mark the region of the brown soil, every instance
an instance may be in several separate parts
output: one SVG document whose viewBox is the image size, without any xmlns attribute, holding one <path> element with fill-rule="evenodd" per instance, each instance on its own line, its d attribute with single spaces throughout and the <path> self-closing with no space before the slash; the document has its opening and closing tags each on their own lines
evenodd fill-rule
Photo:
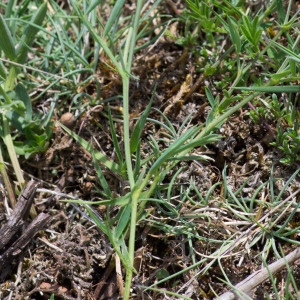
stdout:
<svg viewBox="0 0 300 300">
<path fill-rule="evenodd" d="M 233 211 L 220 210 L 224 186 L 222 173 L 226 167 L 227 183 L 234 192 L 240 189 L 243 196 L 248 198 L 264 182 L 269 179 L 273 167 L 273 176 L 281 179 L 276 181 L 273 193 L 277 194 L 298 166 L 288 167 L 279 163 L 282 153 L 269 145 L 276 133 L 276 123 L 252 123 L 247 113 L 252 107 L 246 106 L 227 121 L 218 132 L 222 135 L 222 140 L 205 148 L 196 148 L 194 154 L 204 154 L 212 159 L 207 161 L 184 161 L 164 180 L 167 187 L 178 168 L 182 168 L 171 193 L 172 205 L 180 209 L 181 217 L 199 213 L 191 203 L 180 205 L 179 195 L 183 193 L 191 178 L 204 198 L 215 183 L 222 182 L 211 193 L 207 206 L 211 210 L 209 223 L 206 217 L 193 219 L 194 227 L 189 230 L 199 233 L 199 239 L 184 240 L 187 236 L 157 229 L 154 220 L 175 228 L 179 221 L 163 214 L 165 208 L 151 203 L 146 208 L 149 216 L 137 226 L 135 267 L 138 272 L 132 283 L 132 299 L 177 299 L 151 291 L 144 292 L 141 286 L 150 286 L 160 279 L 157 269 L 172 274 L 185 269 L 203 258 L 200 254 L 210 255 L 221 246 L 206 239 L 225 240 L 231 235 L 246 230 L 248 225 L 224 225 L 225 221 L 235 220 Z M 32 240 L 26 250 L 13 261 L 9 262 L 12 270 L 1 283 L 0 299 L 49 299 L 53 293 L 56 299 L 119 299 L 121 282 L 120 275 L 124 276 L 124 271 L 106 236 L 94 225 L 81 205 L 60 202 L 58 197 L 51 196 L 46 191 L 37 193 L 35 206 L 38 212 L 49 212 L 52 216 L 51 221 Z M 131 126 L 135 124 L 135 119 L 143 112 L 150 100 L 154 86 L 157 85 L 153 103 L 153 107 L 163 112 L 177 129 L 192 112 L 190 124 L 204 124 L 210 108 L 205 95 L 204 86 L 208 85 L 216 96 L 220 91 L 213 89 L 212 82 L 218 78 L 201 78 L 202 74 L 195 67 L 194 58 L 188 50 L 176 45 L 171 39 L 165 38 L 160 40 L 152 50 L 142 50 L 135 57 L 133 72 L 140 80 L 131 82 L 130 99 Z M 27 180 L 33 178 L 40 182 L 40 187 L 49 190 L 55 190 L 77 198 L 91 201 L 99 199 L 99 194 L 95 187 L 100 187 L 91 155 L 56 124 L 52 141 L 46 153 L 21 162 Z M 211 299 L 215 296 L 212 291 L 219 295 L 229 288 L 222 282 L 224 270 L 232 284 L 236 284 L 263 265 L 258 255 L 265 241 L 261 240 L 247 253 L 244 243 L 234 249 L 239 255 L 222 259 L 223 271 L 217 263 L 210 267 L 207 273 L 200 273 L 209 261 L 157 286 L 162 289 L 181 293 L 193 299 Z M 88 141 L 92 141 L 94 147 L 113 159 L 115 155 L 113 143 L 110 134 L 107 102 L 91 107 L 86 99 L 85 112 L 76 117 L 76 122 L 71 124 L 72 130 Z M 121 95 L 121 78 L 103 65 L 99 65 L 97 76 L 102 85 L 100 98 L 105 99 Z M 164 129 L 148 121 L 144 130 L 141 148 L 144 155 L 149 151 L 148 138 L 151 134 L 157 139 L 164 135 Z M 107 169 L 104 174 L 115 194 L 120 195 L 126 193 L 127 182 Z M 121 102 L 116 98 L 110 104 L 118 137 L 121 142 L 123 137 Z M 254 299 L 264 299 L 266 291 L 272 292 L 272 286 L 267 282 L 255 291 Z M 96 93 L 96 82 L 90 82 L 81 89 L 93 97 Z M 300 186 L 298 175 L 283 196 L 282 200 Z M 297 263 L 291 268 L 300 287 L 300 269 Z M 291 252 L 295 246 L 278 241 L 286 253 Z M 103 217 L 106 211 L 106 207 L 94 206 L 95 211 Z M 150 118 L 163 120 L 156 110 L 151 110 Z M 1 224 L 6 223 L 5 208 L 1 205 Z M 300 215 L 297 211 L 290 223 L 299 224 Z M 277 275 L 278 282 L 283 282 L 286 274 L 284 270 Z M 256 198 L 263 197 L 263 193 L 269 194 L 269 185 Z M 268 259 L 269 264 L 276 259 L 274 254 L 270 253 Z M 193 190 L 189 196 L 196 201 L 198 196 Z M 189 253 L 191 244 L 195 250 L 194 257 Z M 68 110 L 57 112 L 57 119 Z M 161 192 L 161 197 L 165 197 L 167 192 Z M 177 24 L 174 31 L 181 31 Z M 111 215 L 117 213 L 112 208 Z M 169 6 L 168 12 L 174 14 Z M 247 179 L 247 184 L 241 187 Z"/>
</svg>

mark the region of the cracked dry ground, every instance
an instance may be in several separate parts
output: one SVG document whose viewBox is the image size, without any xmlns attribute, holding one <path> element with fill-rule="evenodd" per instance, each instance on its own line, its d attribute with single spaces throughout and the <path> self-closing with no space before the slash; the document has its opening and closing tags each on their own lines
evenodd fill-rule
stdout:
<svg viewBox="0 0 300 300">
<path fill-rule="evenodd" d="M 9 263 L 12 267 L 1 283 L 0 299 L 48 299 L 52 293 L 56 299 L 118 299 L 121 284 L 120 276 L 124 271 L 105 235 L 89 220 L 82 206 L 62 203 L 59 196 L 52 196 L 45 190 L 52 190 L 85 200 L 96 200 L 100 198 L 95 187 L 99 186 L 91 155 L 56 125 L 49 150 L 29 160 L 21 161 L 27 180 L 33 178 L 40 182 L 40 188 L 46 189 L 36 193 L 35 205 L 38 212 L 49 212 L 52 217 L 45 227 L 32 240 L 26 250 Z M 222 173 L 225 167 L 227 183 L 233 191 L 240 189 L 245 196 L 254 192 L 259 185 L 269 179 L 272 165 L 274 176 L 282 179 L 276 181 L 275 194 L 280 191 L 297 167 L 287 167 L 278 163 L 282 153 L 268 145 L 276 133 L 276 124 L 253 124 L 247 114 L 250 108 L 246 106 L 222 126 L 219 132 L 223 137 L 221 141 L 206 148 L 196 148 L 194 154 L 206 154 L 210 159 L 205 162 L 184 161 L 165 179 L 167 187 L 178 167 L 182 168 L 172 191 L 172 202 L 177 203 L 179 195 L 192 179 L 201 194 L 206 195 L 211 187 L 222 180 Z M 132 127 L 135 119 L 149 103 L 153 87 L 157 84 L 153 106 L 163 112 L 177 129 L 191 113 L 190 124 L 204 124 L 210 108 L 204 93 L 204 86 L 208 85 L 216 96 L 218 92 L 210 83 L 213 79 L 205 80 L 193 67 L 192 57 L 180 47 L 171 42 L 166 41 L 159 44 L 149 53 L 141 53 L 135 58 L 134 74 L 140 78 L 139 83 L 132 81 L 130 95 Z M 179 235 L 163 232 L 144 220 L 137 227 L 137 234 L 135 266 L 138 272 L 133 281 L 133 299 L 165 299 L 163 295 L 148 292 L 144 294 L 137 285 L 152 285 L 157 279 L 156 270 L 163 269 L 172 274 L 193 265 L 192 259 L 186 249 L 186 241 Z M 205 210 L 210 217 L 210 222 L 205 218 L 197 218 L 197 229 L 203 239 L 195 242 L 195 253 L 210 255 L 219 245 L 205 242 L 205 237 L 224 240 L 227 235 L 242 231 L 244 227 L 234 226 L 224 227 L 224 220 L 231 220 L 231 212 L 218 210 L 222 202 L 221 191 L 225 186 L 221 183 L 211 194 Z M 92 108 L 86 99 L 86 113 L 77 116 L 72 130 L 88 141 L 92 141 L 94 148 L 101 151 L 111 158 L 115 156 L 107 118 L 107 105 L 100 102 Z M 195 277 L 192 270 L 162 284 L 160 288 L 182 290 L 192 289 L 192 299 L 214 298 L 209 285 L 220 295 L 228 288 L 219 280 L 221 272 L 217 264 L 211 267 L 208 273 Z M 255 256 L 259 253 L 259 244 L 245 255 L 242 267 L 238 266 L 240 256 L 233 256 L 223 260 L 223 267 L 233 285 L 261 267 L 261 260 Z M 117 74 L 100 65 L 97 76 L 102 85 L 101 98 L 105 99 L 121 94 L 121 81 Z M 149 122 L 143 132 L 142 153 L 146 156 L 149 149 L 147 142 L 149 135 L 153 135 L 157 140 L 164 135 L 164 128 Z M 106 169 L 104 174 L 115 194 L 120 195 L 128 192 L 128 183 Z M 118 136 L 122 141 L 121 101 L 115 100 L 110 103 Z M 162 220 L 161 207 L 153 205 L 145 208 L 149 211 L 148 219 Z M 181 207 L 180 215 L 202 214 L 191 205 Z M 93 97 L 96 89 L 95 82 L 89 82 L 83 90 Z M 299 175 L 286 191 L 286 196 L 299 186 Z M 261 299 L 262 291 L 271 287 L 266 283 L 257 289 L 257 299 Z M 1 224 L 6 222 L 4 202 L 2 197 L 1 206 Z M 296 263 L 292 268 L 300 286 L 300 269 Z M 162 221 L 171 226 L 176 225 L 177 221 L 167 217 Z M 162 120 L 162 116 L 152 109 L 149 117 Z M 106 207 L 93 206 L 100 216 L 105 213 Z M 198 196 L 192 189 L 189 196 L 196 202 Z M 282 245 L 287 254 L 294 248 L 289 245 Z M 296 213 L 292 221 L 298 225 L 300 214 Z M 285 275 L 283 270 L 278 276 L 278 282 Z M 58 120 L 65 111 L 53 116 Z M 112 216 L 116 214 L 117 208 L 111 211 Z"/>
</svg>

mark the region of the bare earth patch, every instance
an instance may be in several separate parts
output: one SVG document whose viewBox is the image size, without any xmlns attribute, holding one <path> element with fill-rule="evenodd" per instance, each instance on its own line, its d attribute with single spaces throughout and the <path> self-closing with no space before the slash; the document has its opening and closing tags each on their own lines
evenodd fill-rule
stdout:
<svg viewBox="0 0 300 300">
<path fill-rule="evenodd" d="M 293 208 L 272 213 L 271 195 L 278 195 L 284 190 L 280 198 L 282 202 L 300 188 L 300 175 L 296 176 L 286 188 L 285 185 L 299 166 L 287 166 L 280 163 L 281 152 L 270 145 L 276 134 L 276 124 L 268 122 L 252 123 L 248 112 L 253 109 L 250 105 L 244 107 L 235 115 L 230 117 L 216 132 L 222 135 L 221 141 L 204 148 L 198 147 L 189 155 L 206 154 L 207 161 L 190 160 L 182 162 L 166 177 L 163 188 L 157 191 L 156 197 L 166 200 L 166 204 L 150 202 L 145 209 L 145 218 L 137 225 L 135 264 L 137 272 L 132 284 L 132 299 L 178 299 L 152 290 L 145 291 L 143 287 L 151 286 L 179 293 L 191 299 L 212 299 L 230 289 L 224 282 L 225 274 L 233 286 L 264 267 L 259 251 L 276 230 L 276 224 L 284 224 Z M 99 183 L 91 155 L 62 130 L 57 122 L 54 129 L 54 135 L 47 151 L 33 158 L 21 162 L 27 180 L 33 179 L 39 182 L 34 204 L 38 213 L 45 213 L 51 216 L 47 223 L 31 240 L 27 247 L 8 261 L 11 269 L 0 282 L 0 299 L 49 299 L 53 294 L 58 299 L 121 299 L 124 271 L 117 256 L 107 238 L 88 215 L 83 206 L 59 201 L 68 197 L 93 201 L 99 200 Z M 143 50 L 136 55 L 133 72 L 140 80 L 131 82 L 131 121 L 133 126 L 135 120 L 145 109 L 156 86 L 153 103 L 149 118 L 163 120 L 160 110 L 177 130 L 188 117 L 190 125 L 204 124 L 210 108 L 203 88 L 225 74 L 218 74 L 208 80 L 194 67 L 195 63 L 188 50 L 181 47 L 168 38 L 161 38 L 151 51 Z M 110 134 L 107 102 L 93 107 L 87 105 L 85 112 L 77 116 L 69 127 L 87 141 L 91 141 L 94 147 L 113 159 L 115 154 Z M 100 98 L 105 99 L 119 95 L 122 89 L 120 77 L 100 63 L 97 76 L 102 85 Z M 143 158 L 147 157 L 149 149 L 149 135 L 153 135 L 162 147 L 166 146 L 160 139 L 165 137 L 165 129 L 149 121 L 144 129 L 141 145 Z M 112 172 L 107 170 L 103 173 L 116 195 L 124 195 L 128 188 L 128 183 Z M 110 104 L 118 137 L 122 140 L 123 133 L 121 101 L 115 98 Z M 254 299 L 265 299 L 266 293 L 272 294 L 272 285 L 267 281 L 255 288 L 250 296 Z M 22 234 L 33 220 L 27 217 L 11 242 L 0 250 L 2 255 Z M 108 208 L 113 219 L 119 208 L 93 205 L 94 212 L 102 219 Z M 4 226 L 9 218 L 5 204 L 5 193 L 1 192 L 0 227 Z M 218 260 L 215 253 L 220 249 L 221 243 L 232 238 L 237 241 Z M 292 252 L 297 246 L 275 239 L 286 255 Z M 298 259 L 291 267 L 297 285 L 300 286 L 300 268 Z M 299 209 L 288 222 L 289 229 L 299 227 L 300 214 Z M 240 217 L 239 206 L 249 203 L 251 219 Z M 284 267 L 276 276 L 279 288 L 284 285 L 287 271 Z M 96 84 L 90 81 L 82 90 L 92 96 L 96 94 Z M 271 250 L 264 259 L 270 264 L 277 260 L 279 256 Z M 155 284 L 164 278 L 187 269 L 188 270 L 165 282 Z M 271 228 L 268 222 L 275 214 L 277 223 Z M 237 201 L 238 198 L 245 201 L 228 207 L 228 201 Z M 171 192 L 168 188 L 177 170 L 178 171 Z M 67 109 L 54 116 L 56 122 Z M 272 175 L 275 185 L 266 184 Z M 259 201 L 251 202 L 254 193 Z M 288 237 L 299 241 L 299 235 Z M 102 61 L 109 63 L 108 58 L 102 57 Z M 203 259 L 201 264 L 188 268 Z M 295 195 L 295 202 L 299 202 L 299 195 Z M 262 219 L 269 211 L 271 216 Z M 216 96 L 221 91 L 213 90 Z"/>
</svg>

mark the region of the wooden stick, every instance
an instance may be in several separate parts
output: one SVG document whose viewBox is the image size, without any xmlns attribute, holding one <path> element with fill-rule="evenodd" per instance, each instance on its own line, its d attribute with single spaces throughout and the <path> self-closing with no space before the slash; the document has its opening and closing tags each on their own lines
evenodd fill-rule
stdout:
<svg viewBox="0 0 300 300">
<path fill-rule="evenodd" d="M 286 267 L 287 264 L 291 264 L 300 258 L 300 246 L 292 252 L 286 256 L 268 266 L 267 268 L 264 268 L 255 272 L 239 283 L 231 290 L 213 299 L 216 300 L 223 300 L 246 299 L 252 299 L 252 297 L 247 298 L 244 294 L 249 295 L 253 290 L 257 286 L 269 278 L 269 273 L 274 274 L 280 270 Z"/>
</svg>

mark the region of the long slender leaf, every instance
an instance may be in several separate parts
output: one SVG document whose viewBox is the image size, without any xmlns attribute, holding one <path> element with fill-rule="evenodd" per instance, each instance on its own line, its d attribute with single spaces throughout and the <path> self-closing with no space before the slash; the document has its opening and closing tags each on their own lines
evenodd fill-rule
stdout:
<svg viewBox="0 0 300 300">
<path fill-rule="evenodd" d="M 131 136 L 130 145 L 130 149 L 132 155 L 137 149 L 137 147 L 139 143 L 142 132 L 144 130 L 146 121 L 152 105 L 153 100 L 153 96 L 152 96 L 150 101 L 142 115 L 139 119 L 134 128 L 133 132 Z"/>
<path fill-rule="evenodd" d="M 150 167 L 149 173 L 154 173 L 158 168 L 162 166 L 162 164 L 166 162 L 169 158 L 173 156 L 179 152 L 179 147 L 183 145 L 186 141 L 198 132 L 199 128 L 195 126 L 189 129 L 171 145 L 170 145 L 156 161 L 151 168 Z"/>
<path fill-rule="evenodd" d="M 38 10 L 33 16 L 30 23 L 25 29 L 22 36 L 19 46 L 17 49 L 17 57 L 16 62 L 20 63 L 24 63 L 26 59 L 28 51 L 29 51 L 31 46 L 33 42 L 36 37 L 37 32 L 40 30 L 40 26 L 41 26 L 45 18 L 47 10 L 47 3 L 45 2 L 46 3 L 42 4 Z"/>
<path fill-rule="evenodd" d="M 89 215 L 100 229 L 102 231 L 107 235 L 108 235 L 109 228 L 106 227 L 104 223 L 100 220 L 99 221 L 99 217 L 97 217 L 91 209 L 89 205 L 86 204 L 84 205 Z"/>
<path fill-rule="evenodd" d="M 87 9 L 85 13 L 86 14 L 88 15 L 94 8 L 102 2 L 102 0 L 93 0 L 92 2 Z"/>
<path fill-rule="evenodd" d="M 96 158 L 94 151 L 92 148 L 90 144 L 89 145 L 89 151 L 92 155 L 94 164 L 97 174 L 98 178 L 103 189 L 105 193 L 106 197 L 110 198 L 108 199 L 113 199 L 112 191 L 111 190 L 105 178 Z"/>
<path fill-rule="evenodd" d="M 236 48 L 237 53 L 239 54 L 241 51 L 241 40 L 240 35 L 237 28 L 238 28 L 238 25 L 236 20 L 231 17 L 228 17 L 228 27 L 231 39 Z"/>
<path fill-rule="evenodd" d="M 106 37 L 112 28 L 115 22 L 118 21 L 119 18 L 122 12 L 125 2 L 125 0 L 117 0 L 117 1 L 114 6 L 108 20 L 107 21 L 104 30 L 103 36 Z"/>
<path fill-rule="evenodd" d="M 115 232 L 115 238 L 118 239 L 123 235 L 125 235 L 125 230 L 128 229 L 128 225 L 130 221 L 131 209 L 131 205 L 126 205 L 121 208 L 121 213 L 120 213 L 118 222 L 114 234 Z"/>
<path fill-rule="evenodd" d="M 100 44 L 104 51 L 108 56 L 117 70 L 121 76 L 121 77 L 126 76 L 127 76 L 125 71 L 122 68 L 114 55 L 107 45 L 104 39 L 99 36 L 94 29 L 86 17 L 77 6 L 77 2 L 73 0 L 70 0 L 72 4 L 73 9 L 74 9 L 82 21 L 88 29 L 95 41 L 96 42 Z"/>
<path fill-rule="evenodd" d="M 16 53 L 10 30 L 9 29 L 6 23 L 1 14 L 0 15 L 0 48 L 10 60 L 15 60 L 16 56 Z"/>
<path fill-rule="evenodd" d="M 290 58 L 296 60 L 294 61 L 300 62 L 300 56 L 298 55 L 293 51 L 289 49 L 274 41 L 271 41 L 271 43 L 275 45 L 278 48 L 287 54 L 290 55 Z"/>
<path fill-rule="evenodd" d="M 95 152 L 95 158 L 103 164 L 112 171 L 122 176 L 123 174 L 122 174 L 120 166 L 116 163 L 112 161 L 109 160 L 105 155 L 100 152 Z M 90 148 L 90 144 L 82 138 L 68 128 L 62 124 L 58 122 L 61 127 L 71 136 L 85 149 L 86 149 L 88 152 Z"/>
<path fill-rule="evenodd" d="M 117 137 L 113 120 L 111 113 L 110 106 L 108 106 L 108 115 L 110 127 L 111 134 L 114 147 L 118 160 L 121 166 L 123 165 L 123 157 L 122 153 Z"/>
<path fill-rule="evenodd" d="M 216 142 L 222 137 L 219 135 L 215 134 L 211 134 L 204 137 L 198 138 L 190 142 L 179 147 L 178 151 L 180 152 L 184 151 L 188 149 L 192 149 L 198 147 L 202 145 L 206 145 L 210 143 Z"/>
<path fill-rule="evenodd" d="M 234 87 L 234 89 L 251 91 L 264 92 L 268 92 L 273 93 L 271 92 L 277 93 L 281 93 L 279 92 L 286 93 L 290 93 L 288 92 L 295 93 L 300 92 L 300 86 L 296 86 L 295 85 L 291 86 L 268 86 L 242 87 Z"/>
<path fill-rule="evenodd" d="M 25 88 L 21 83 L 18 83 L 16 87 L 16 94 L 21 101 L 23 102 L 26 108 L 26 113 L 24 118 L 28 123 L 32 118 L 32 107 L 30 99 L 26 89 Z"/>
</svg>

